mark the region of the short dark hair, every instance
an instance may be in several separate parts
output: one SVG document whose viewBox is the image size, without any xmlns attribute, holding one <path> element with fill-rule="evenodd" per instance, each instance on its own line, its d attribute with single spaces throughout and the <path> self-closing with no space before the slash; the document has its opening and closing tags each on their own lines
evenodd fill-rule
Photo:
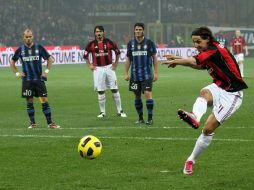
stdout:
<svg viewBox="0 0 254 190">
<path fill-rule="evenodd" d="M 98 25 L 94 27 L 94 34 L 96 30 L 96 29 L 100 29 L 99 30 L 104 32 L 104 27 L 100 25 Z"/>
<path fill-rule="evenodd" d="M 134 30 L 136 26 L 142 27 L 144 31 L 145 27 L 145 24 L 143 23 L 135 23 L 134 28 Z"/>
<path fill-rule="evenodd" d="M 203 26 L 195 29 L 194 30 L 191 35 L 192 36 L 199 36 L 203 39 L 210 39 L 210 41 L 215 41 L 215 39 L 211 30 L 206 26 Z"/>
</svg>

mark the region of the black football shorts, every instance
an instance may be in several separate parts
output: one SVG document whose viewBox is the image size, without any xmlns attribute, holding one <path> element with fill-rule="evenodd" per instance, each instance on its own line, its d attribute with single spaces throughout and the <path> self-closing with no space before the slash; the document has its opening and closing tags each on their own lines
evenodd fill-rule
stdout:
<svg viewBox="0 0 254 190">
<path fill-rule="evenodd" d="M 134 81 L 130 80 L 129 87 L 129 91 L 140 92 L 144 93 L 144 91 L 152 91 L 152 86 L 153 82 L 152 79 L 148 79 L 150 80 L 138 81 Z"/>
<path fill-rule="evenodd" d="M 36 97 L 47 97 L 47 91 L 46 86 L 44 81 L 38 80 L 39 81 L 35 80 L 37 81 L 23 81 L 22 84 L 22 96 L 23 98 Z"/>
</svg>

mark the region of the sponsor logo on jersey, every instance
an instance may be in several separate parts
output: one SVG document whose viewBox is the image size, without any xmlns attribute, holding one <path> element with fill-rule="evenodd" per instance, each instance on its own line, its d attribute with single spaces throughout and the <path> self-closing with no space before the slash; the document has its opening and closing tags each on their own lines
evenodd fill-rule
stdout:
<svg viewBox="0 0 254 190">
<path fill-rule="evenodd" d="M 31 56 L 27 57 L 23 57 L 23 61 L 32 61 L 39 60 L 39 56 Z"/>
<path fill-rule="evenodd" d="M 146 56 L 147 55 L 147 51 L 134 51 L 133 53 L 132 51 L 132 56 Z"/>
<path fill-rule="evenodd" d="M 108 56 L 108 53 L 101 52 L 99 53 L 95 53 L 96 58 L 97 57 L 104 56 Z"/>
</svg>

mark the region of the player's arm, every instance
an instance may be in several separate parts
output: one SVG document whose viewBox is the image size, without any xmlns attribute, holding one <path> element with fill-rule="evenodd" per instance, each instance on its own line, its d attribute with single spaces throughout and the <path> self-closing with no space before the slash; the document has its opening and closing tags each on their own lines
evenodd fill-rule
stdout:
<svg viewBox="0 0 254 190">
<path fill-rule="evenodd" d="M 248 56 L 249 54 L 248 48 L 246 44 L 244 47 L 245 51 L 245 55 Z"/>
<path fill-rule="evenodd" d="M 89 55 L 93 53 L 91 52 L 90 52 L 89 48 L 89 44 L 88 44 L 85 49 L 83 58 L 85 59 L 87 67 L 92 71 L 96 69 L 96 67 L 90 62 Z"/>
<path fill-rule="evenodd" d="M 47 60 L 47 63 L 45 71 L 42 73 L 42 77 L 48 78 L 47 77 L 47 76 L 51 68 L 54 61 L 53 57 L 51 56 L 49 56 Z"/>
<path fill-rule="evenodd" d="M 124 78 L 127 82 L 128 81 L 130 80 L 129 72 L 130 66 L 130 61 L 129 57 L 126 57 L 125 67 L 124 72 Z"/>
<path fill-rule="evenodd" d="M 158 79 L 158 60 L 156 54 L 153 55 L 153 60 L 154 74 L 153 81 L 157 81 Z"/>
<path fill-rule="evenodd" d="M 14 55 L 10 60 L 10 66 L 12 71 L 17 77 L 21 78 L 25 76 L 26 75 L 22 72 L 19 72 L 16 66 L 16 63 L 18 59 L 18 50 L 17 50 Z"/>
<path fill-rule="evenodd" d="M 117 67 L 119 62 L 120 54 L 116 54 L 115 62 L 112 64 L 112 70 L 116 70 Z"/>
<path fill-rule="evenodd" d="M 89 57 L 90 56 L 86 57 L 85 58 L 87 67 L 91 70 L 92 70 L 92 71 L 96 69 L 96 67 L 90 62 Z"/>
<path fill-rule="evenodd" d="M 167 61 L 163 61 L 162 64 L 164 65 L 168 65 L 168 67 L 172 67 L 173 68 L 177 66 L 178 65 L 180 65 L 190 67 L 196 69 L 200 69 L 200 66 L 198 66 L 195 58 L 194 57 L 186 58 L 179 58 L 179 57 L 175 59 L 171 56 L 167 55 L 167 59 L 168 59 Z"/>
</svg>

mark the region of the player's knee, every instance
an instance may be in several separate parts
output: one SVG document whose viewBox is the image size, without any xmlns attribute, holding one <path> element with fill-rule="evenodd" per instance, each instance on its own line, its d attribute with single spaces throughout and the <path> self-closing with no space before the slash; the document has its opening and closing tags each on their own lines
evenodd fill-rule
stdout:
<svg viewBox="0 0 254 190">
<path fill-rule="evenodd" d="M 147 99 L 152 99 L 152 92 L 150 91 L 146 91 L 145 90 L 144 95 L 146 98 Z"/>
<path fill-rule="evenodd" d="M 27 98 L 27 103 L 33 103 L 33 98 Z"/>
<path fill-rule="evenodd" d="M 213 129 L 209 128 L 204 128 L 202 132 L 203 132 L 203 134 L 207 136 L 212 134 L 214 131 Z"/>
<path fill-rule="evenodd" d="M 208 106 L 212 106 L 213 104 L 213 97 L 211 92 L 207 89 L 202 89 L 200 92 L 199 96 L 203 98 L 207 101 L 208 105 Z"/>
<path fill-rule="evenodd" d="M 40 97 L 39 99 L 41 103 L 45 103 L 48 102 L 48 98 L 46 97 Z"/>
</svg>

